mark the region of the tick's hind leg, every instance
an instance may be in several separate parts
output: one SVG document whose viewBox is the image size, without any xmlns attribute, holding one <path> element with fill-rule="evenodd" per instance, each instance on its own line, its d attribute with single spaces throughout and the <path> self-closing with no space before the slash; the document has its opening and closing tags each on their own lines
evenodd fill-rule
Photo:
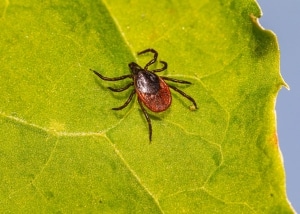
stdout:
<svg viewBox="0 0 300 214">
<path fill-rule="evenodd" d="M 169 87 L 173 89 L 175 91 L 179 93 L 183 96 L 190 100 L 194 105 L 196 109 L 198 108 L 196 103 L 194 99 L 185 93 L 174 86 L 169 85 Z"/>
<path fill-rule="evenodd" d="M 130 75 L 125 75 L 118 77 L 111 78 L 107 77 L 104 76 L 97 72 L 97 71 L 90 69 L 90 70 L 94 72 L 97 76 L 106 81 L 115 81 L 122 80 L 128 78 L 132 78 L 132 77 L 131 73 Z"/>
<path fill-rule="evenodd" d="M 121 106 L 120 107 L 112 108 L 112 110 L 120 110 L 124 108 L 131 102 L 132 98 L 136 91 L 134 90 L 133 90 L 130 95 L 126 102 Z"/>
<path fill-rule="evenodd" d="M 143 106 L 143 105 L 140 99 L 138 97 L 138 101 L 141 108 L 146 119 L 148 124 L 149 134 L 149 139 L 151 143 L 152 137 L 152 129 L 151 120 L 147 112 Z"/>
</svg>

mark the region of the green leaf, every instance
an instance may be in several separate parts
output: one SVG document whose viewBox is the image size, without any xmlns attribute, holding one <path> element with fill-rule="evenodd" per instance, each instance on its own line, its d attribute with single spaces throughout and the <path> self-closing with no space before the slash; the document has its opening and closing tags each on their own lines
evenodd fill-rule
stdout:
<svg viewBox="0 0 300 214">
<path fill-rule="evenodd" d="M 248 0 L 232 1 L 127 1 L 69 1 L 47 0 L 42 2 L 32 0 L 14 1 L 2 0 L 0 4 L 0 63 L 1 98 L 0 113 L 0 182 L 0 213 L 68 213 L 72 212 L 95 213 L 294 213 L 286 197 L 284 172 L 276 135 L 275 101 L 278 91 L 284 84 L 279 72 L 279 53 L 276 38 L 271 32 L 263 30 L 257 23 L 256 17 L 260 17 L 261 13 L 255 1 Z M 113 93 L 105 87 L 123 87 L 131 81 L 105 82 L 95 76 L 89 69 L 95 69 L 105 76 L 112 77 L 129 74 L 128 63 L 133 61 L 143 65 L 152 58 L 151 54 L 137 57 L 136 53 L 147 48 L 155 48 L 159 53 L 159 59 L 168 62 L 168 70 L 159 74 L 192 82 L 189 86 L 172 83 L 195 99 L 199 107 L 196 111 L 190 111 L 191 102 L 174 91 L 172 106 L 165 112 L 156 114 L 149 111 L 153 127 L 153 142 L 149 144 L 147 123 L 135 98 L 123 111 L 112 111 L 111 108 L 121 106 L 126 100 L 130 92 Z M 160 67 L 159 63 L 150 68 Z"/>
</svg>

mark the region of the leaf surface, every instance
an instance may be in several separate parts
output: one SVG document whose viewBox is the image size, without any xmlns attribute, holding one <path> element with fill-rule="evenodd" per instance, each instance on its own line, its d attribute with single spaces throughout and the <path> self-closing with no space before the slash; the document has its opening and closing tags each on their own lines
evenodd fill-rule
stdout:
<svg viewBox="0 0 300 214">
<path fill-rule="evenodd" d="M 1 129 L 0 169 L 0 194 L 1 212 L 43 212 L 164 213 L 293 213 L 286 197 L 284 172 L 277 139 L 274 107 L 277 92 L 284 83 L 279 73 L 279 53 L 276 38 L 271 32 L 263 30 L 257 23 L 256 17 L 260 17 L 260 10 L 254 1 L 191 1 L 155 2 L 143 1 L 43 1 L 26 0 L 13 2 L 2 1 L 0 5 L 1 20 L 0 25 L 1 88 L 0 123 Z M 117 82 L 105 82 L 96 77 L 89 69 L 95 69 L 105 76 L 112 77 L 129 74 L 128 63 L 133 61 L 143 66 L 152 58 L 151 53 L 138 57 L 136 53 L 147 48 L 155 48 L 159 53 L 159 59 L 168 62 L 168 70 L 158 74 L 193 82 L 188 86 L 172 83 L 195 99 L 199 107 L 196 111 L 190 111 L 191 102 L 174 91 L 171 109 L 159 114 L 149 112 L 153 127 L 153 141 L 149 145 L 147 124 L 135 98 L 123 111 L 112 111 L 111 108 L 121 106 L 130 94 L 130 90 L 119 93 L 110 92 L 106 87 L 119 88 L 129 83 L 129 79 Z M 159 68 L 161 64 L 157 63 L 151 69 Z"/>
</svg>

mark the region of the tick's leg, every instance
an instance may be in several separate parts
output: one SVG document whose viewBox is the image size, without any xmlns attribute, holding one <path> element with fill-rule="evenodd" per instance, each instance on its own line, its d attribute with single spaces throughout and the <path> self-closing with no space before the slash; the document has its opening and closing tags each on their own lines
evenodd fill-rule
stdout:
<svg viewBox="0 0 300 214">
<path fill-rule="evenodd" d="M 132 82 L 127 85 L 125 87 L 116 89 L 117 88 L 108 87 L 108 89 L 110 89 L 112 91 L 117 92 L 121 92 L 125 90 L 134 85 L 134 82 Z"/>
<path fill-rule="evenodd" d="M 161 76 L 160 76 L 162 79 L 174 82 L 179 83 L 186 84 L 190 84 L 192 83 L 187 81 L 181 80 L 180 80 L 172 78 Z"/>
<path fill-rule="evenodd" d="M 158 56 L 158 52 L 153 49 L 149 48 L 150 49 L 147 49 L 138 53 L 138 55 L 145 53 L 150 52 L 154 53 L 154 55 L 153 59 L 148 62 L 144 68 L 146 70 L 149 68 L 147 67 L 156 62 Z"/>
<path fill-rule="evenodd" d="M 147 112 L 143 106 L 141 101 L 138 97 L 138 101 L 141 108 L 146 119 L 148 124 L 149 134 L 149 139 L 151 143 L 152 137 L 152 127 L 150 118 Z"/>
<path fill-rule="evenodd" d="M 104 76 L 97 72 L 97 71 L 90 69 L 90 70 L 94 72 L 97 76 L 106 81 L 115 81 L 122 80 L 128 78 L 132 78 L 132 77 L 131 73 L 130 75 L 126 75 L 118 77 L 111 78 L 107 77 Z"/>
<path fill-rule="evenodd" d="M 196 109 L 198 108 L 196 103 L 194 99 L 188 95 L 186 94 L 185 93 L 174 86 L 168 85 L 168 86 L 174 90 L 179 93 L 183 96 L 190 100 L 194 105 Z"/>
<path fill-rule="evenodd" d="M 132 99 L 132 98 L 136 91 L 134 90 L 133 90 L 130 95 L 126 102 L 121 106 L 120 107 L 112 108 L 112 110 L 120 110 L 124 108 L 129 104 Z"/>
<path fill-rule="evenodd" d="M 167 69 L 168 66 L 166 62 L 162 61 L 159 62 L 163 64 L 163 67 L 159 69 L 152 70 L 152 72 L 160 72 Z"/>
</svg>

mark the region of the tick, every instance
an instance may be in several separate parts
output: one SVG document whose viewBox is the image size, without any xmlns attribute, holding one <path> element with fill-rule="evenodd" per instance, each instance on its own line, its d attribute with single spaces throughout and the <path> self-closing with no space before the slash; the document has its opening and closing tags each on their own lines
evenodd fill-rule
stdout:
<svg viewBox="0 0 300 214">
<path fill-rule="evenodd" d="M 170 88 L 177 92 L 192 102 L 195 108 L 197 109 L 197 105 L 194 99 L 173 85 L 169 85 L 166 81 L 169 81 L 182 84 L 191 84 L 191 82 L 185 81 L 163 76 L 159 76 L 155 73 L 166 70 L 168 66 L 166 62 L 162 61 L 158 61 L 162 64 L 162 68 L 157 69 L 153 70 L 149 70 L 148 67 L 156 62 L 158 56 L 158 52 L 151 48 L 145 50 L 138 53 L 139 55 L 150 52 L 154 54 L 153 58 L 143 68 L 134 62 L 129 63 L 128 65 L 131 71 L 131 74 L 121 76 L 112 78 L 103 76 L 98 72 L 94 70 L 90 69 L 92 71 L 101 79 L 107 81 L 117 81 L 122 80 L 130 77 L 133 81 L 125 86 L 121 88 L 117 88 L 107 87 L 112 91 L 116 92 L 120 92 L 124 91 L 133 86 L 134 88 L 125 103 L 121 107 L 112 108 L 112 110 L 120 110 L 126 107 L 131 101 L 134 95 L 137 94 L 138 102 L 144 115 L 146 119 L 148 124 L 149 134 L 149 139 L 151 143 L 152 137 L 152 129 L 151 120 L 144 106 L 146 106 L 150 111 L 155 112 L 162 112 L 168 109 L 171 105 L 172 99 Z"/>
</svg>

